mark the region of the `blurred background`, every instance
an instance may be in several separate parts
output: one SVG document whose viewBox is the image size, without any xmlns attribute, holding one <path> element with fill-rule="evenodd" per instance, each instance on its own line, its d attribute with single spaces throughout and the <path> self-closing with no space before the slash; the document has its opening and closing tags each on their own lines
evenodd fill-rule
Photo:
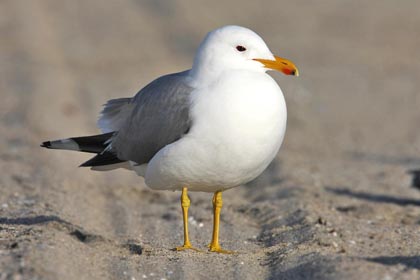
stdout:
<svg viewBox="0 0 420 280">
<path fill-rule="evenodd" d="M 420 267 L 419 246 L 413 242 L 419 238 L 420 193 L 413 182 L 413 171 L 420 169 L 420 53 L 420 1 L 400 1 L 230 1 L 144 0 L 102 1 L 5 0 L 0 2 L 0 152 L 0 205 L 1 242 L 0 279 L 19 276 L 46 279 L 102 278 L 139 279 L 143 276 L 169 278 L 251 277 L 279 279 L 312 275 L 319 278 L 364 279 L 375 275 L 414 280 Z M 256 31 L 266 42 L 274 54 L 290 59 L 298 66 L 301 75 L 297 78 L 272 73 L 285 94 L 289 117 L 286 139 L 278 158 L 260 178 L 246 187 L 235 189 L 235 194 L 226 193 L 225 231 L 221 236 L 232 249 L 251 251 L 235 259 L 224 259 L 220 256 L 194 257 L 199 264 L 192 266 L 191 257 L 166 250 L 179 244 L 182 231 L 178 206 L 178 194 L 153 192 L 144 187 L 142 179 L 126 171 L 99 173 L 77 167 L 89 155 L 43 150 L 37 146 L 44 140 L 99 133 L 95 123 L 102 106 L 108 99 L 131 96 L 157 76 L 190 68 L 196 48 L 208 31 L 227 24 L 241 25 Z M 211 233 L 210 195 L 192 194 L 196 225 L 191 232 L 197 243 L 205 244 Z M 227 267 L 216 273 L 210 268 L 221 262 Z M 85 246 L 77 232 L 92 242 Z"/>
</svg>

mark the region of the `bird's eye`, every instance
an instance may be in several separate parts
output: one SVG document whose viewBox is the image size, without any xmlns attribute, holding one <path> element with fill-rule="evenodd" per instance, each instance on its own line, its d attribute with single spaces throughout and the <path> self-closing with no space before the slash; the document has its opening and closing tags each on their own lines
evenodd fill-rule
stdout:
<svg viewBox="0 0 420 280">
<path fill-rule="evenodd" d="M 246 48 L 240 45 L 236 46 L 236 48 L 239 52 L 243 52 L 246 51 Z"/>
</svg>

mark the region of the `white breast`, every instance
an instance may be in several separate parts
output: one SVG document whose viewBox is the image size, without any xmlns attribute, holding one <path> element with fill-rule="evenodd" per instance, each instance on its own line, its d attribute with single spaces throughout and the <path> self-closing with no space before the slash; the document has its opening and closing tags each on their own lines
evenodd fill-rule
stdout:
<svg viewBox="0 0 420 280">
<path fill-rule="evenodd" d="M 179 189 L 186 185 L 191 191 L 205 191 L 212 192 L 234 187 L 250 181 L 256 177 L 265 169 L 275 156 L 283 140 L 285 131 L 287 114 L 283 94 L 274 80 L 268 74 L 243 71 L 236 71 L 229 74 L 225 73 L 222 79 L 208 87 L 193 92 L 191 109 L 192 125 L 190 132 L 183 138 L 159 151 L 148 165 L 145 179 L 148 186 L 155 189 Z"/>
</svg>

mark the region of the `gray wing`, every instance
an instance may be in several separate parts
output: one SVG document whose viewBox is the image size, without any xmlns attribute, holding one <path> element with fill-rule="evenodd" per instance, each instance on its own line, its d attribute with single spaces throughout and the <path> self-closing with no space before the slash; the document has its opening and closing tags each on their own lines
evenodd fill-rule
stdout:
<svg viewBox="0 0 420 280">
<path fill-rule="evenodd" d="M 135 97 L 131 100 L 132 108 L 131 114 L 125 121 L 113 138 L 111 145 L 112 151 L 116 153 L 117 157 L 122 160 L 130 160 L 140 164 L 149 162 L 154 155 L 161 149 L 167 145 L 176 141 L 189 131 L 191 123 L 189 115 L 190 99 L 190 95 L 193 89 L 186 83 L 187 71 L 182 72 L 163 76 L 155 80 L 139 91 Z"/>
</svg>

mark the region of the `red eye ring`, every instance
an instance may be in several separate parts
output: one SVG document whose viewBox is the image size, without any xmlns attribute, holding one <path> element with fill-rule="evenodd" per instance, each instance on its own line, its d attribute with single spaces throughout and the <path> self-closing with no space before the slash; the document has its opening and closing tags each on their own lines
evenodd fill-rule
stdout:
<svg viewBox="0 0 420 280">
<path fill-rule="evenodd" d="M 246 48 L 240 45 L 236 46 L 236 48 L 239 52 L 243 52 L 246 51 Z"/>
</svg>

